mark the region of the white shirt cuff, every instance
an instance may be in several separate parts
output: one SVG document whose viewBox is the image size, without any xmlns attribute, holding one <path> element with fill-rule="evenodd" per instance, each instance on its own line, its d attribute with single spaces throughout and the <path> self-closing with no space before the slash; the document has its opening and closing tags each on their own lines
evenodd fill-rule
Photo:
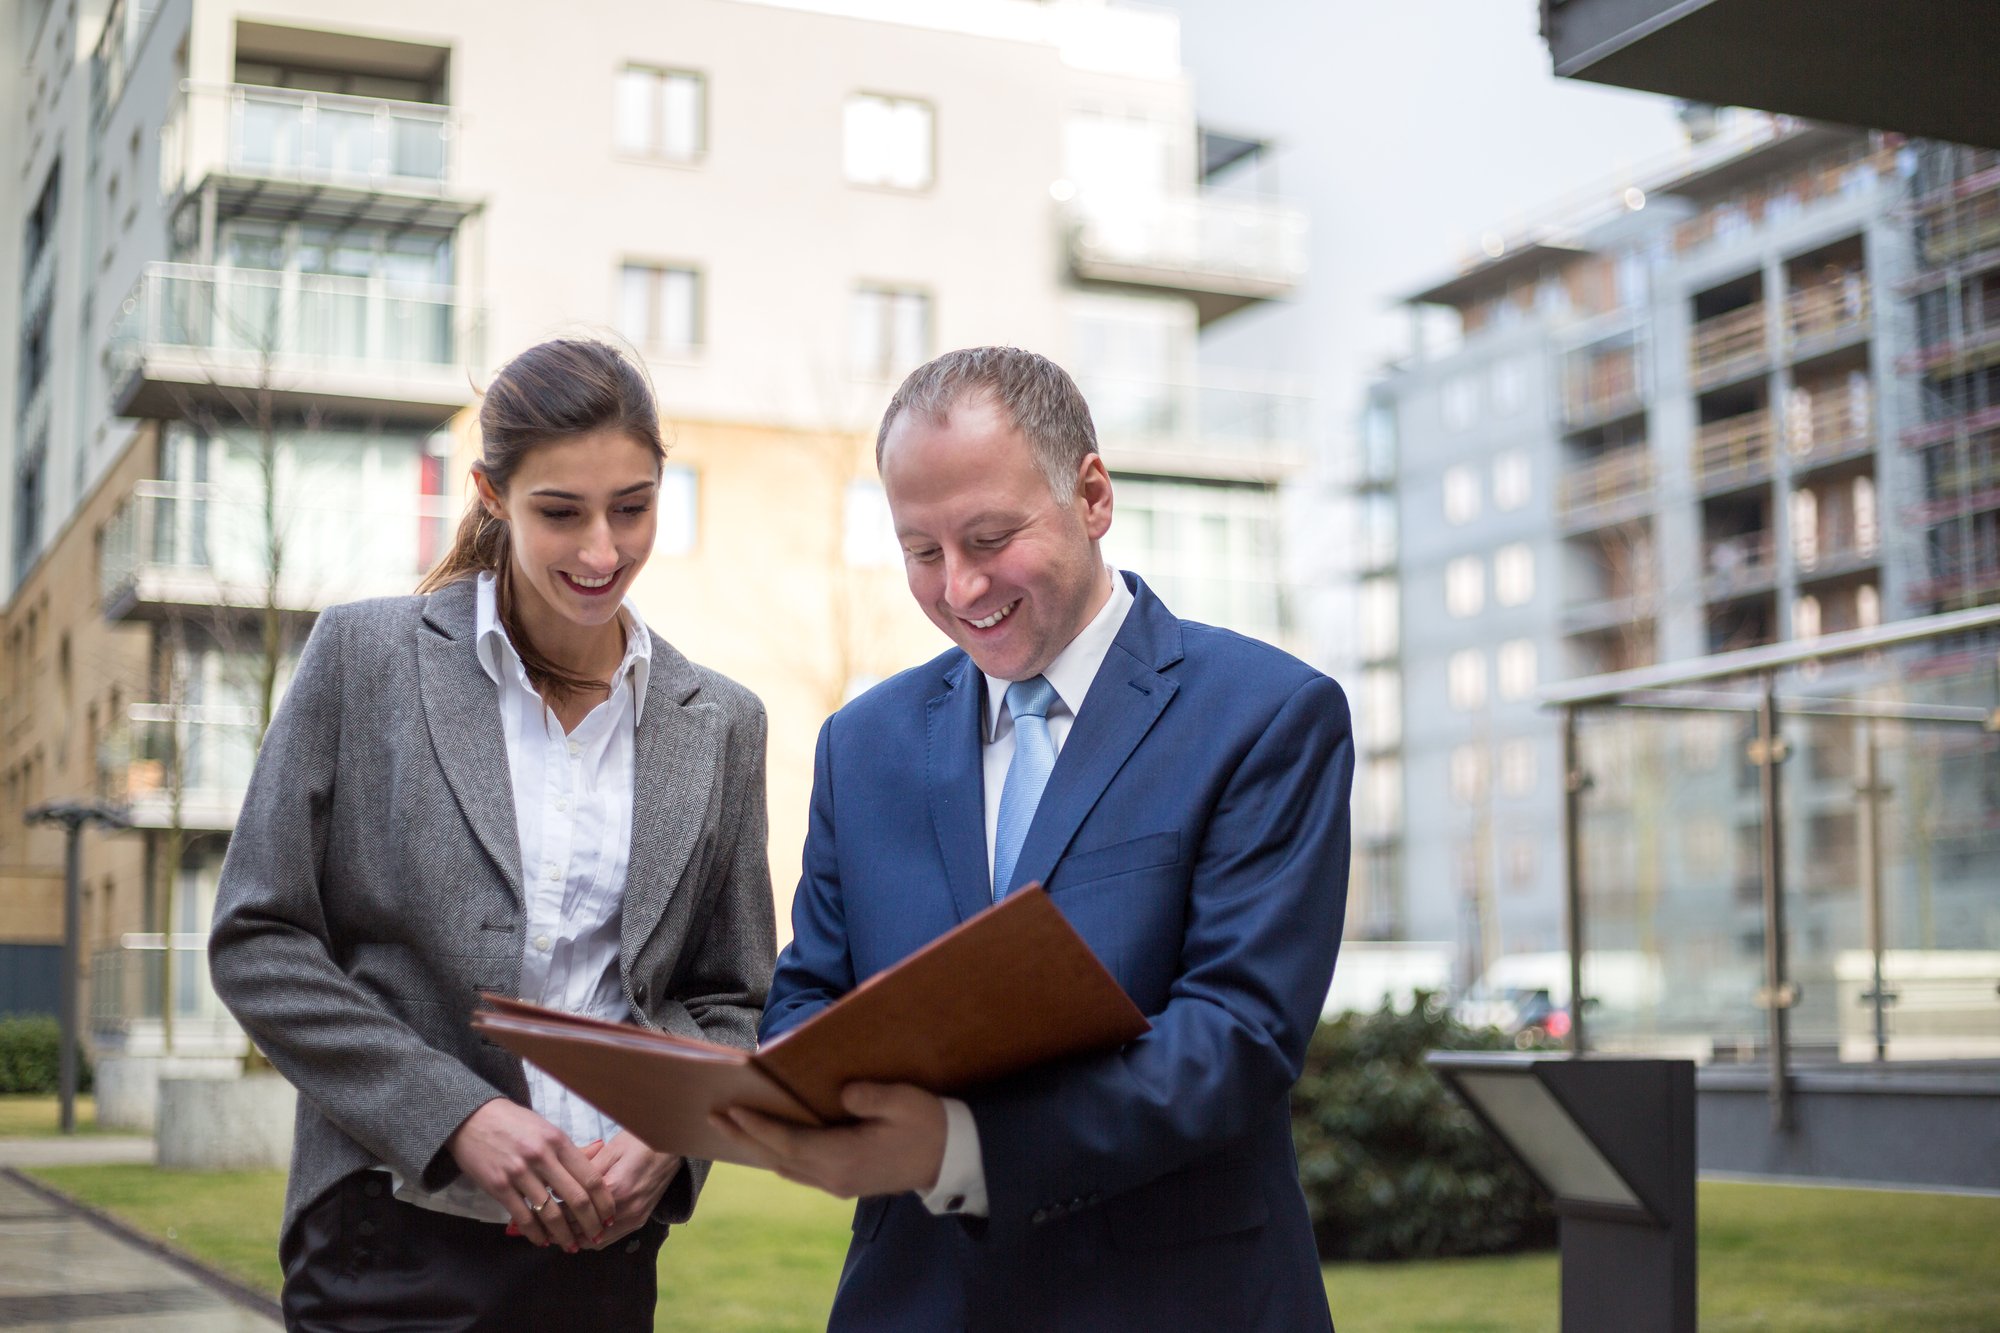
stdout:
<svg viewBox="0 0 2000 1333">
<path fill-rule="evenodd" d="M 956 1098 L 941 1098 L 947 1117 L 946 1143 L 936 1185 L 919 1197 L 924 1207 L 934 1215 L 952 1215 L 987 1216 L 989 1205 L 976 1121 L 966 1103 Z"/>
</svg>

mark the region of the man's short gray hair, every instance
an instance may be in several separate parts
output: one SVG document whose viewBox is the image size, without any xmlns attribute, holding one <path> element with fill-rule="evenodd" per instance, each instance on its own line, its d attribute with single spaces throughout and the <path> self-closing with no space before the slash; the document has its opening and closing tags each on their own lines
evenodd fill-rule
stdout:
<svg viewBox="0 0 2000 1333">
<path fill-rule="evenodd" d="M 1067 505 L 1075 498 L 1078 473 L 1085 458 L 1099 451 L 1087 402 L 1071 377 L 1050 359 L 1018 348 L 991 346 L 949 351 L 912 372 L 899 387 L 886 410 L 877 436 L 876 459 L 879 471 L 885 442 L 894 423 L 905 411 L 919 414 L 941 427 L 955 407 L 969 399 L 982 396 L 1002 408 L 1029 444 L 1057 502 Z"/>
</svg>

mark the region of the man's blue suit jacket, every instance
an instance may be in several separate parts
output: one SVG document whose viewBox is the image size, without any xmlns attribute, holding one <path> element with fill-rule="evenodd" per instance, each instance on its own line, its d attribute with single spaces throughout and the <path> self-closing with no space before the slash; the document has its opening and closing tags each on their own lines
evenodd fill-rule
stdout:
<svg viewBox="0 0 2000 1333">
<path fill-rule="evenodd" d="M 830 1326 L 853 1330 L 1030 1329 L 1328 1329 L 1331 1323 L 1289 1133 L 1288 1096 L 1328 988 L 1342 926 L 1349 861 L 1348 803 L 1353 765 L 1348 708 L 1335 682 L 1266 644 L 1174 617 L 1130 574 L 1136 601 L 1079 710 L 1021 851 L 1017 882 L 1039 881 L 1154 1026 L 1124 1050 L 1042 1068 L 971 1093 L 989 1195 L 989 1219 L 932 1216 L 912 1194 L 861 1200 Z M 982 673 L 956 649 L 866 692 L 822 728 L 794 930 L 772 985 L 761 1035 L 770 1039 L 990 904 L 982 780 Z"/>
</svg>

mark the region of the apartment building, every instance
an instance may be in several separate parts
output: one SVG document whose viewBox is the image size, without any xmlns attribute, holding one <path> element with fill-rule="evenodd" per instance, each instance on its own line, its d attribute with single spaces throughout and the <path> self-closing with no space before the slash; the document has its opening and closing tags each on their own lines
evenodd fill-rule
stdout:
<svg viewBox="0 0 2000 1333">
<path fill-rule="evenodd" d="M 1919 343 L 1904 292 L 1915 275 L 1904 183 L 1917 151 L 1890 136 L 1753 113 L 1691 108 L 1689 151 L 1518 236 L 1487 235 L 1472 263 L 1408 298 L 1417 313 L 1445 311 L 1456 328 L 1448 343 L 1419 351 L 1376 386 L 1371 427 L 1394 453 L 1369 484 L 1394 533 L 1393 557 L 1364 582 L 1362 635 L 1378 645 L 1361 682 L 1362 699 L 1400 714 L 1376 761 L 1377 837 L 1394 927 L 1411 937 L 1460 939 L 1468 976 L 1495 956 L 1561 946 L 1563 761 L 1556 718 L 1537 706 L 1537 690 L 1551 681 L 1875 624 L 1940 606 L 1921 537 L 1889 521 L 1925 484 L 1899 433 L 1917 420 L 1917 392 L 1900 370 Z M 1726 902 L 1756 883 L 1754 849 L 1735 804 L 1744 795 L 1718 729 L 1697 720 L 1683 730 L 1724 792 L 1706 804 L 1690 795 L 1685 822 L 1671 831 L 1643 824 L 1585 842 L 1586 879 L 1648 896 L 1662 873 L 1713 886 Z M 1647 755 L 1603 754 L 1591 765 L 1597 801 L 1617 803 L 1650 778 Z M 1830 876 L 1852 872 L 1851 809 L 1844 839 L 1830 823 L 1804 849 Z"/>
<path fill-rule="evenodd" d="M 44 946 L 58 934 L 55 836 L 21 828 L 20 812 L 40 799 L 97 792 L 129 803 L 136 832 L 87 838 L 87 919 L 97 1040 L 136 1051 L 157 1040 L 164 930 L 199 932 L 263 721 L 317 609 L 338 600 L 407 591 L 443 548 L 462 506 L 477 384 L 512 351 L 564 331 L 621 337 L 654 375 L 672 441 L 657 552 L 635 594 L 650 623 L 687 652 L 755 687 L 771 709 L 772 862 L 782 920 L 795 876 L 817 723 L 845 697 L 943 645 L 906 594 L 871 455 L 879 409 L 905 370 L 946 347 L 1003 341 L 1048 350 L 1075 370 L 1092 404 L 1120 498 L 1110 556 L 1145 575 L 1178 611 L 1285 642 L 1276 488 L 1303 458 L 1304 398 L 1281 381 L 1198 379 L 1192 344 L 1206 324 L 1289 293 L 1302 277 L 1305 219 L 1278 201 L 1204 196 L 1198 132 L 1172 17 L 1086 1 L 590 0 L 555 17 L 367 0 L 339 14 L 294 0 L 245 9 L 226 0 L 28 0 L 19 13 L 11 94 L 26 135 L 8 138 L 0 311 L 21 345 L 0 371 L 7 444 L 0 722 L 0 947 Z M 175 950 L 181 1043 L 237 1040 L 208 997 L 194 940 Z"/>
</svg>

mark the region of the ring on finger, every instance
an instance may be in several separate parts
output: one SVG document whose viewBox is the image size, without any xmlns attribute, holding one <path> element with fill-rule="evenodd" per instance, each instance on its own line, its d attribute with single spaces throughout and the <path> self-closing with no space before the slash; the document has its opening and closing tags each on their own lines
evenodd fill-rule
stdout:
<svg viewBox="0 0 2000 1333">
<path fill-rule="evenodd" d="M 551 1189 L 548 1192 L 547 1198 L 543 1201 L 543 1206 L 552 1204 L 558 1208 L 562 1208 L 566 1206 L 564 1200 Z"/>
</svg>

